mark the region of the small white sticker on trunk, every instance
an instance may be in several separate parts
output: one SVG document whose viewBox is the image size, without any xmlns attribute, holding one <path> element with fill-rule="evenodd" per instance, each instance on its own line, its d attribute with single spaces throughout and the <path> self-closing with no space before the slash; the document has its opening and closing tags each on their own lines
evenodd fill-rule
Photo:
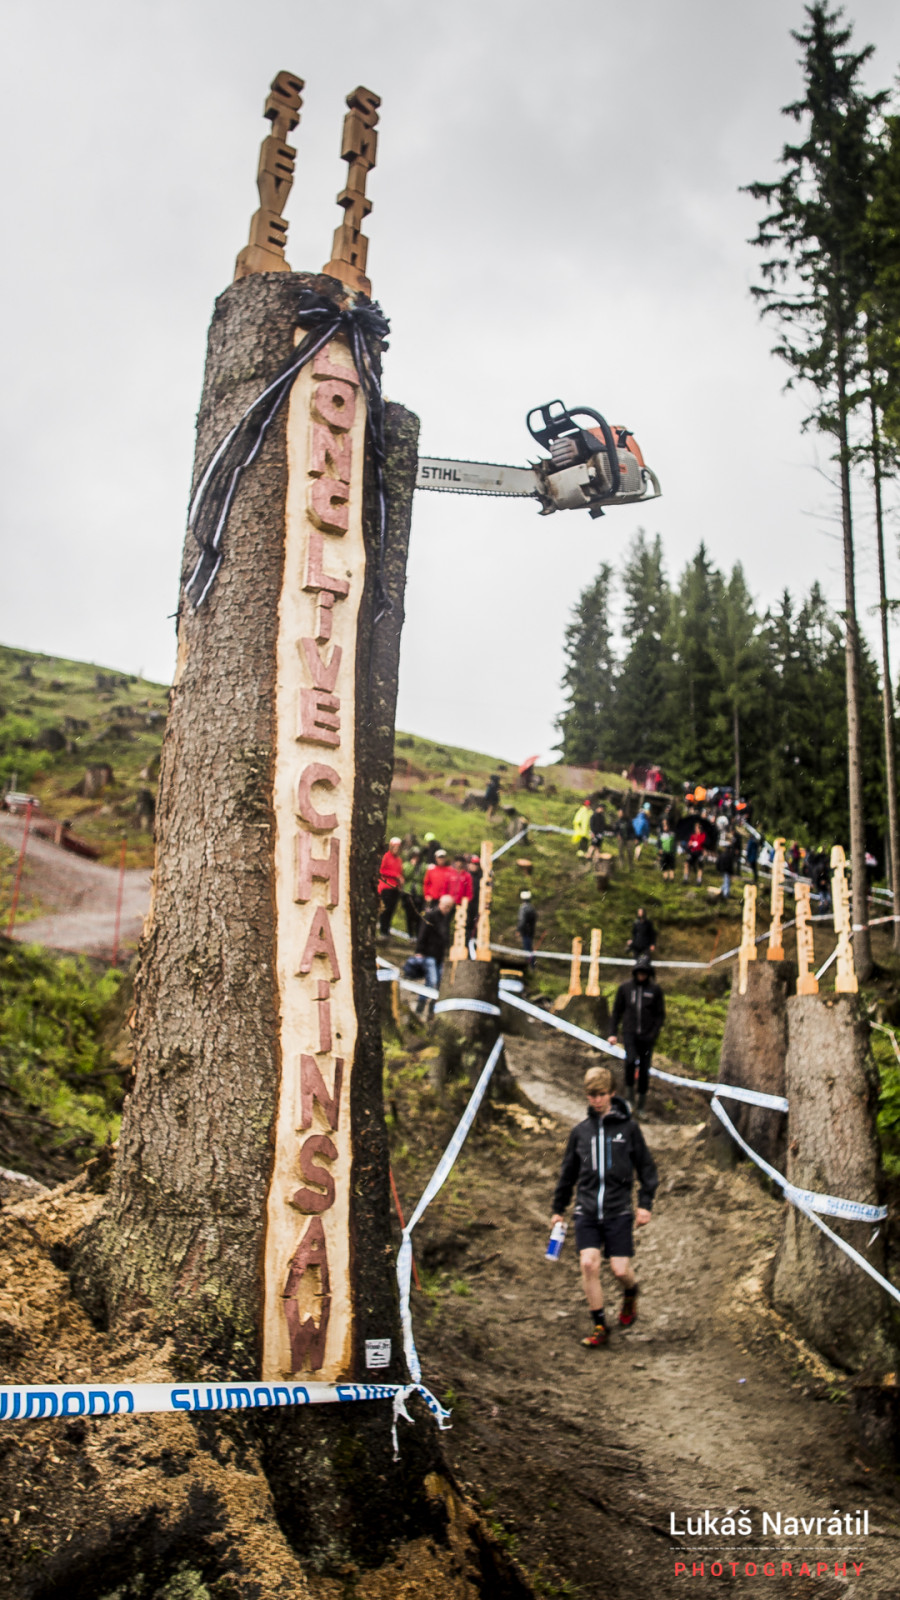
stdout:
<svg viewBox="0 0 900 1600">
<path fill-rule="evenodd" d="M 369 1339 L 365 1340 L 366 1364 L 367 1369 L 387 1368 L 391 1360 L 391 1338 L 382 1339 Z"/>
</svg>

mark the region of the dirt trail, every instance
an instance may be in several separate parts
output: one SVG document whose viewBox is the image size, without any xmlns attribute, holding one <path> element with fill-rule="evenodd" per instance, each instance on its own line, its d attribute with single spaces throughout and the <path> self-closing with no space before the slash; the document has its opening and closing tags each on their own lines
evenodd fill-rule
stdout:
<svg viewBox="0 0 900 1600">
<path fill-rule="evenodd" d="M 510 1064 L 540 1114 L 514 1109 L 507 1134 L 474 1142 L 458 1180 L 423 1219 L 418 1247 L 421 1265 L 459 1273 L 430 1315 L 420 1299 L 413 1309 L 426 1381 L 454 1395 L 455 1421 L 445 1440 L 456 1470 L 515 1541 L 524 1566 L 547 1579 L 546 1593 L 575 1593 L 589 1600 L 622 1600 L 690 1589 L 692 1563 L 724 1562 L 723 1584 L 736 1595 L 766 1593 L 762 1563 L 775 1560 L 778 1595 L 839 1595 L 885 1600 L 900 1593 L 900 1517 L 893 1474 L 862 1460 L 836 1375 L 795 1341 L 766 1301 L 762 1286 L 780 1234 L 782 1204 L 764 1192 L 748 1169 L 724 1175 L 707 1161 L 702 1138 L 705 1100 L 678 1090 L 676 1109 L 648 1117 L 644 1129 L 662 1176 L 653 1222 L 639 1238 L 637 1266 L 643 1289 L 638 1322 L 627 1334 L 616 1329 L 607 1350 L 584 1350 L 578 1341 L 589 1330 L 571 1237 L 557 1266 L 543 1262 L 552 1191 L 568 1125 L 584 1114 L 578 1089 L 585 1062 L 562 1043 L 508 1040 Z M 834 1510 L 869 1509 L 870 1538 L 761 1537 L 762 1513 L 826 1517 Z M 729 1508 L 753 1517 L 752 1537 L 672 1537 L 688 1515 L 725 1515 Z M 618 1315 L 619 1295 L 606 1275 L 607 1306 Z M 849 1580 L 835 1580 L 834 1562 L 847 1560 Z M 475 1213 L 465 1215 L 464 1195 L 477 1196 Z M 827 1562 L 831 1577 L 815 1578 L 817 1562 Z M 758 1577 L 744 1575 L 745 1562 L 758 1564 Z M 688 1576 L 676 1576 L 676 1561 L 687 1562 Z M 797 1576 L 804 1559 L 814 1577 Z"/>
<path fill-rule="evenodd" d="M 78 857 L 30 833 L 26 851 L 27 890 L 44 905 L 53 908 L 46 914 L 18 924 L 13 931 L 16 940 L 108 959 L 113 950 L 119 873 L 116 869 Z M 125 871 L 120 925 L 120 949 L 128 950 L 136 947 L 150 902 L 150 872 L 145 869 Z M 16 850 L 20 849 L 24 824 L 21 819 L 0 815 L 0 841 Z"/>
</svg>

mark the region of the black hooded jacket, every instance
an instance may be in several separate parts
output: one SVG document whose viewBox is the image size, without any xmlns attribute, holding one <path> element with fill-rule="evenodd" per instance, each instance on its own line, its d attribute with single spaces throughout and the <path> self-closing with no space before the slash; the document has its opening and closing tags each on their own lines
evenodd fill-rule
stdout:
<svg viewBox="0 0 900 1600">
<path fill-rule="evenodd" d="M 553 1213 L 563 1214 L 575 1190 L 575 1212 L 608 1219 L 631 1212 L 634 1174 L 639 1180 L 638 1206 L 650 1210 L 659 1181 L 656 1165 L 645 1143 L 639 1124 L 633 1120 L 626 1102 L 614 1095 L 610 1110 L 601 1120 L 598 1112 L 589 1108 L 587 1118 L 575 1127 L 570 1134 L 553 1200 Z"/>
<path fill-rule="evenodd" d="M 637 980 L 635 968 L 630 979 L 619 986 L 613 1006 L 610 1032 L 618 1032 L 620 1024 L 624 1038 L 636 1038 L 648 1043 L 654 1043 L 665 1021 L 665 1003 L 662 990 L 652 977 L 648 976 L 642 983 Z"/>
</svg>

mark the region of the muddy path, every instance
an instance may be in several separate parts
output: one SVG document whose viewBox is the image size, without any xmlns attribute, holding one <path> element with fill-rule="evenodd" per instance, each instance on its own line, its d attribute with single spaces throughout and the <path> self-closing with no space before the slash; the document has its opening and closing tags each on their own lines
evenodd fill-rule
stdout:
<svg viewBox="0 0 900 1600">
<path fill-rule="evenodd" d="M 578 1088 L 585 1061 L 557 1041 L 509 1040 L 510 1062 L 534 1109 L 513 1108 L 473 1135 L 468 1151 L 418 1231 L 418 1256 L 431 1295 L 414 1297 L 414 1319 L 426 1381 L 452 1400 L 455 1426 L 444 1437 L 453 1467 L 536 1583 L 536 1592 L 612 1600 L 687 1592 L 694 1563 L 724 1563 L 720 1583 L 736 1594 L 837 1595 L 886 1600 L 900 1593 L 900 1511 L 894 1473 L 861 1456 L 846 1400 L 846 1382 L 800 1344 L 770 1307 L 763 1288 L 780 1233 L 783 1204 L 764 1192 L 748 1169 L 722 1174 L 706 1157 L 703 1134 L 706 1099 L 678 1090 L 675 1102 L 653 1090 L 645 1132 L 662 1174 L 653 1222 L 639 1238 L 637 1268 L 643 1290 L 638 1321 L 626 1334 L 616 1328 L 607 1350 L 585 1350 L 579 1342 L 589 1328 L 571 1236 L 557 1266 L 543 1261 L 553 1187 L 568 1127 L 583 1114 Z M 762 1536 L 762 1513 L 826 1517 L 834 1511 L 869 1510 L 870 1537 Z M 750 1515 L 755 1529 L 750 1537 L 681 1537 L 671 1532 L 705 1511 Z M 621 1299 L 607 1273 L 604 1286 L 613 1325 Z M 765 1586 L 764 1563 L 774 1561 L 777 1581 Z M 834 1564 L 846 1561 L 848 1578 L 834 1578 Z"/>
<path fill-rule="evenodd" d="M 39 944 L 57 950 L 110 959 L 114 944 L 119 875 L 117 869 L 78 857 L 30 833 L 27 844 L 24 884 L 25 898 L 38 900 L 45 913 L 17 923 L 12 937 L 22 942 Z M 124 875 L 119 938 L 120 951 L 135 950 L 150 903 L 151 875 L 148 869 L 129 869 Z M 24 825 L 21 819 L 0 815 L 0 841 L 16 851 L 20 848 Z"/>
</svg>

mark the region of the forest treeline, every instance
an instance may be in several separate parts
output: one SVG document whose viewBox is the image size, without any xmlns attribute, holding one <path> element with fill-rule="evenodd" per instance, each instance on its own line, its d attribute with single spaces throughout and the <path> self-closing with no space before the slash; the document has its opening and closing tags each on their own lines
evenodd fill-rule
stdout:
<svg viewBox="0 0 900 1600">
<path fill-rule="evenodd" d="M 560 751 L 565 761 L 619 771 L 633 762 L 659 762 L 670 786 L 696 782 L 738 784 L 767 828 L 814 844 L 848 840 L 846 685 L 844 631 L 817 583 L 799 600 L 785 590 L 777 606 L 758 612 L 739 563 L 727 574 L 716 569 L 703 545 L 673 583 L 667 576 L 661 539 L 638 532 L 618 573 L 605 563 L 580 596 L 566 633 L 565 708 L 559 719 Z M 866 814 L 875 853 L 882 859 L 884 783 L 879 676 L 864 640 L 861 645 L 861 690 Z"/>
</svg>

